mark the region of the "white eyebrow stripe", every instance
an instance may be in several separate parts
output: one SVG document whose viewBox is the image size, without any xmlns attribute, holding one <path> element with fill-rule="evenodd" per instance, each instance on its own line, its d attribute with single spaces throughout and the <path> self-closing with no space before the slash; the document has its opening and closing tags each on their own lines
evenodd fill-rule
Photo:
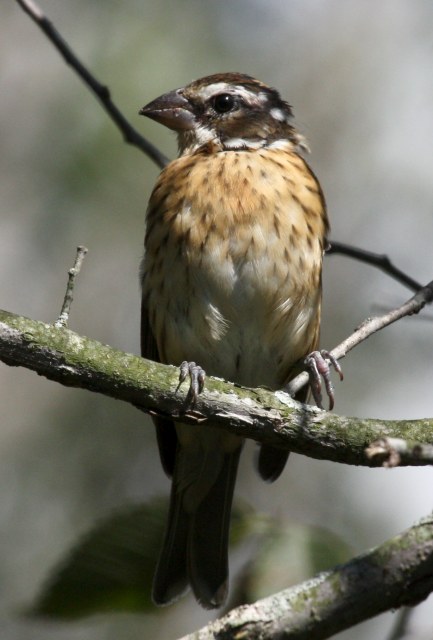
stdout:
<svg viewBox="0 0 433 640">
<path fill-rule="evenodd" d="M 199 91 L 201 95 L 205 100 L 218 93 L 223 92 L 228 92 L 228 93 L 232 92 L 233 88 L 232 86 L 224 82 L 215 83 L 204 87 Z"/>
<path fill-rule="evenodd" d="M 257 94 L 246 89 L 241 85 L 233 85 L 223 82 L 214 83 L 206 87 L 204 87 L 200 90 L 200 94 L 203 100 L 206 101 L 211 97 L 220 93 L 227 93 L 232 95 L 236 95 L 244 99 L 248 104 L 257 104 L 264 101 L 266 98 L 266 94 L 261 93 Z"/>
</svg>

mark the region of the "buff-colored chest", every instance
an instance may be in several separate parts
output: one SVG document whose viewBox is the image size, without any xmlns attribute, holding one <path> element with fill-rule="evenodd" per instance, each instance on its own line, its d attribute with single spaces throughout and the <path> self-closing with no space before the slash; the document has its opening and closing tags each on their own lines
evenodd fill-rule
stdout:
<svg viewBox="0 0 433 640">
<path fill-rule="evenodd" d="M 323 248 L 327 225 L 322 197 L 315 179 L 301 158 L 294 153 L 262 149 L 254 151 L 231 151 L 215 154 L 180 158 L 163 172 L 156 186 L 149 205 L 144 266 L 143 288 L 149 307 L 151 323 L 162 361 L 178 364 L 184 359 L 195 360 L 211 374 L 218 375 L 249 385 L 279 386 L 287 376 L 293 363 L 314 347 L 317 340 L 320 311 L 320 285 Z"/>
</svg>

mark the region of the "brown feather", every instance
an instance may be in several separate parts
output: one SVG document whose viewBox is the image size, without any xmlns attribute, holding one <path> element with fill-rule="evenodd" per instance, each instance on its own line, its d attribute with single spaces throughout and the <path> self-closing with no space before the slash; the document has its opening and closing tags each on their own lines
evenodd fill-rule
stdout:
<svg viewBox="0 0 433 640">
<path fill-rule="evenodd" d="M 320 323 L 322 257 L 329 229 L 324 198 L 316 177 L 299 153 L 306 148 L 304 139 L 291 124 L 292 110 L 275 90 L 247 75 L 230 73 L 205 77 L 159 98 L 142 109 L 142 113 L 178 131 L 180 157 L 169 164 L 160 175 L 149 202 L 143 266 L 142 351 L 145 356 L 178 366 L 184 360 L 197 362 L 206 372 L 250 387 L 261 386 L 279 389 L 296 374 L 302 359 L 317 346 Z M 155 576 L 153 594 L 155 602 L 162 605 L 178 597 L 190 584 L 198 601 L 208 608 L 222 605 L 227 589 L 227 556 L 230 510 L 242 439 L 213 428 L 178 424 L 159 418 L 155 421 L 163 469 L 173 476 L 170 513 L 163 549 Z M 258 470 L 263 479 L 274 481 L 283 470 L 288 452 L 262 445 L 258 458 Z M 222 110 L 216 100 L 222 97 Z M 298 397 L 305 400 L 305 390 Z M 225 111 L 226 97 L 230 108 Z"/>
</svg>

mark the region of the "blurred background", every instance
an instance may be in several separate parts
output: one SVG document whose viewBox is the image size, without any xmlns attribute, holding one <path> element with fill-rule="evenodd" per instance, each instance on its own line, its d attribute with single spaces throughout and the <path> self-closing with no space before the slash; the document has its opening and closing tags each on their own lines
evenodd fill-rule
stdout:
<svg viewBox="0 0 433 640">
<path fill-rule="evenodd" d="M 276 87 L 293 106 L 298 128 L 305 134 L 313 151 L 309 160 L 325 191 L 334 239 L 388 255 L 399 267 L 424 284 L 433 278 L 433 3 L 429 0 L 346 1 L 336 0 L 134 0 L 97 2 L 41 0 L 41 6 L 84 63 L 110 88 L 113 98 L 131 123 L 172 158 L 176 152 L 174 135 L 137 114 L 140 107 L 160 94 L 204 75 L 227 70 L 246 72 Z M 0 26 L 0 276 L 0 307 L 47 323 L 55 320 L 60 310 L 69 268 L 73 262 L 77 243 L 90 248 L 76 287 L 70 329 L 131 353 L 139 353 L 139 304 L 138 265 L 141 257 L 145 206 L 159 169 L 141 153 L 124 143 L 111 121 L 28 16 L 12 1 L 2 3 Z M 131 407 L 84 391 L 64 388 L 25 370 L 0 365 L 0 622 L 3 640 L 151 638 L 172 640 L 199 627 L 211 617 L 190 598 L 160 614 L 142 615 L 107 613 L 71 622 L 51 622 L 25 618 L 21 614 L 34 600 L 49 573 L 81 535 L 116 510 L 168 492 L 170 486 L 158 463 L 153 432 L 144 416 Z M 284 520 L 298 530 L 325 529 L 355 554 L 381 543 L 432 511 L 433 469 L 369 470 L 294 457 L 276 485 L 262 485 L 252 467 L 252 444 L 243 455 L 237 493 L 256 509 Z M 343 363 L 345 382 L 336 384 L 338 414 L 400 419 L 433 416 L 433 313 L 429 309 L 419 317 L 403 320 L 360 346 Z M 325 258 L 322 345 L 331 348 L 367 317 L 402 303 L 411 293 L 377 270 L 340 256 Z M 340 640 L 385 638 L 396 617 L 386 614 L 337 636 Z M 432 638 L 433 601 L 431 596 L 413 615 L 407 639 Z"/>
</svg>

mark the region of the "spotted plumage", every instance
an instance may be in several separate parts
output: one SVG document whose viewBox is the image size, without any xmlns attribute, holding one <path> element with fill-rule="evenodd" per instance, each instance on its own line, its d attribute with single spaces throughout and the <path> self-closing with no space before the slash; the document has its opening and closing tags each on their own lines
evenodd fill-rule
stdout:
<svg viewBox="0 0 433 640">
<path fill-rule="evenodd" d="M 328 228 L 325 204 L 320 185 L 300 153 L 307 148 L 304 139 L 291 124 L 292 110 L 275 90 L 244 74 L 226 73 L 204 78 L 163 96 L 144 107 L 141 112 L 178 132 L 179 156 L 162 171 L 149 201 L 142 275 L 143 304 L 142 321 L 142 348 L 144 356 L 177 365 L 186 360 L 197 362 L 209 373 L 249 386 L 281 387 L 296 373 L 300 360 L 317 347 L 320 321 L 322 259 Z M 231 503 L 242 439 L 219 431 L 171 423 L 160 419 L 155 422 L 163 467 L 173 478 L 169 522 L 154 582 L 153 595 L 156 604 L 171 602 L 189 586 L 204 607 L 220 607 L 227 594 L 227 545 Z M 263 478 L 273 481 L 283 469 L 288 453 L 265 446 L 261 450 L 258 467 Z"/>
</svg>

